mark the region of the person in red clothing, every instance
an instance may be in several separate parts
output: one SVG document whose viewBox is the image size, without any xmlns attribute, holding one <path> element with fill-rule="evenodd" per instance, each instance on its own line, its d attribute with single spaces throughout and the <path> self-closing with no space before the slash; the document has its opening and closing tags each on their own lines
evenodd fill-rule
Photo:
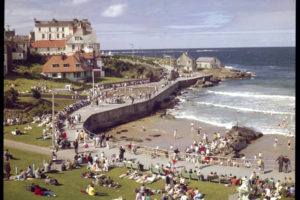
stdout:
<svg viewBox="0 0 300 200">
<path fill-rule="evenodd" d="M 67 138 L 67 135 L 65 131 L 62 133 L 62 137 L 63 139 Z"/>
<path fill-rule="evenodd" d="M 232 186 L 236 186 L 237 184 L 237 180 L 235 175 L 231 180 L 231 184 Z"/>
<path fill-rule="evenodd" d="M 40 187 L 38 186 L 40 185 L 35 185 L 34 192 L 35 195 L 48 196 L 56 197 L 57 196 L 49 191 L 45 190 L 44 190 Z"/>
<path fill-rule="evenodd" d="M 195 193 L 193 189 L 191 188 L 189 188 L 188 192 L 192 200 L 195 195 Z"/>
</svg>

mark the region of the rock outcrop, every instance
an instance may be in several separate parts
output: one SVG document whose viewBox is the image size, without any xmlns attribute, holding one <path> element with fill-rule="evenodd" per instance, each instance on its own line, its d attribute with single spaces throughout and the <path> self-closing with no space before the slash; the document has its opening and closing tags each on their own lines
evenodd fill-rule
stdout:
<svg viewBox="0 0 300 200">
<path fill-rule="evenodd" d="M 214 76 L 212 76 L 209 80 L 205 80 L 204 78 L 197 80 L 197 81 L 193 87 L 201 88 L 210 87 L 217 85 L 220 81 L 220 79 Z"/>
<path fill-rule="evenodd" d="M 214 77 L 221 79 L 250 79 L 251 77 L 251 73 L 246 71 L 242 71 L 233 69 L 230 69 L 223 67 L 220 68 L 211 70 L 209 72 L 213 74 Z"/>
<path fill-rule="evenodd" d="M 249 128 L 245 127 L 233 126 L 226 134 L 225 136 L 229 141 L 225 147 L 221 149 L 216 149 L 216 153 L 222 156 L 235 157 L 241 157 L 242 155 L 238 153 L 243 149 L 247 147 L 251 142 L 252 141 L 257 139 L 263 136 L 262 132 L 257 132 Z"/>
</svg>

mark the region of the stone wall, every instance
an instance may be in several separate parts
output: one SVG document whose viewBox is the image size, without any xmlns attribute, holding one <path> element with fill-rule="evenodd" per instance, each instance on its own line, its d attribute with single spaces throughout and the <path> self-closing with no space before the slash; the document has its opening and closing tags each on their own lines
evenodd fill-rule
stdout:
<svg viewBox="0 0 300 200">
<path fill-rule="evenodd" d="M 92 133 L 95 132 L 99 132 L 104 129 L 135 120 L 148 115 L 154 110 L 159 107 L 162 102 L 167 100 L 176 90 L 181 88 L 190 86 L 196 83 L 198 79 L 203 78 L 203 77 L 198 77 L 192 78 L 185 80 L 176 81 L 169 86 L 165 88 L 158 94 L 149 100 L 146 100 L 142 102 L 135 103 L 131 105 L 122 106 L 122 107 L 98 113 L 92 115 L 85 121 L 83 126 L 85 130 Z M 211 75 L 207 75 L 209 76 L 205 76 L 206 79 L 210 79 Z"/>
</svg>

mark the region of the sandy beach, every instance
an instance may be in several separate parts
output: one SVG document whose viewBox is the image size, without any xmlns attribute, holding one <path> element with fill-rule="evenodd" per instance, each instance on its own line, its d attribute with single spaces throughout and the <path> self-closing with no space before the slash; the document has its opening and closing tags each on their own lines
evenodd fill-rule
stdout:
<svg viewBox="0 0 300 200">
<path fill-rule="evenodd" d="M 202 129 L 201 133 L 207 133 L 211 140 L 214 132 L 218 132 L 224 136 L 227 130 L 223 127 L 219 127 L 197 121 L 176 118 L 172 119 L 162 118 L 158 113 L 132 122 L 117 126 L 109 130 L 107 133 L 118 139 L 123 144 L 128 144 L 131 142 L 125 140 L 129 138 L 136 140 L 131 143 L 144 146 L 155 147 L 159 146 L 160 149 L 169 149 L 174 143 L 174 130 L 177 129 L 176 146 L 182 151 L 196 140 L 202 139 L 202 134 L 198 135 L 195 129 L 201 127 Z M 295 160 L 295 139 L 291 137 L 291 149 L 288 151 L 287 144 L 288 139 L 285 136 L 279 135 L 264 135 L 264 136 L 255 141 L 254 141 L 241 151 L 246 157 L 248 159 L 253 159 L 255 154 L 262 153 L 265 160 L 271 160 L 266 162 L 274 163 L 274 160 L 281 154 L 289 156 L 294 166 Z M 278 143 L 277 147 L 273 147 L 274 139 L 277 136 L 278 138 Z M 194 123 L 194 131 L 191 130 L 191 123 Z"/>
</svg>

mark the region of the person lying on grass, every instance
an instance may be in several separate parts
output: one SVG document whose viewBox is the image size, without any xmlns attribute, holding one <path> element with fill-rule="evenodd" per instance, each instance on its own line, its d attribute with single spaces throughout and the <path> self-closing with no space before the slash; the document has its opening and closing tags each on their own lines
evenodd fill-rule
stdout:
<svg viewBox="0 0 300 200">
<path fill-rule="evenodd" d="M 85 191 L 83 190 L 81 190 L 82 193 L 87 194 L 91 196 L 93 196 L 97 195 L 97 193 L 94 188 L 94 184 L 92 183 L 90 183 Z"/>
</svg>

